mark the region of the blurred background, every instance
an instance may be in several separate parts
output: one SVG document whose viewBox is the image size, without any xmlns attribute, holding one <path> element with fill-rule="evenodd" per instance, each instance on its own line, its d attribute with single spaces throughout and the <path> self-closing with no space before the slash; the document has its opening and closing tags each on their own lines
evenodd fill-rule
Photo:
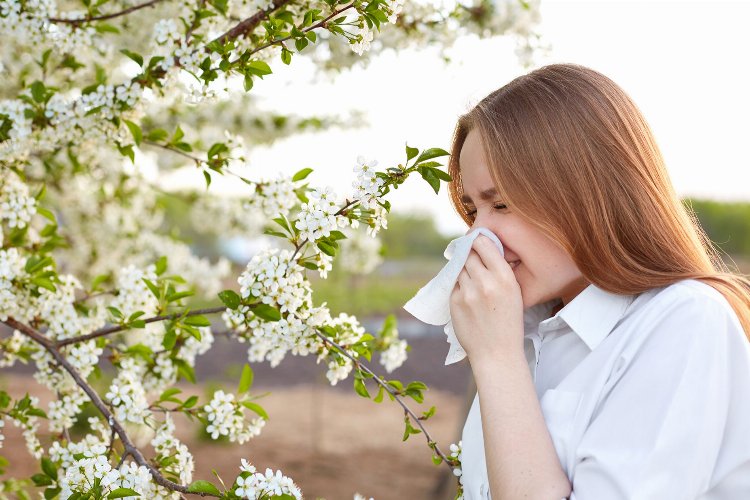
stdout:
<svg viewBox="0 0 750 500">
<path fill-rule="evenodd" d="M 305 166 L 315 169 L 310 181 L 347 191 L 357 154 L 378 159 L 381 168 L 403 161 L 403 146 L 448 148 L 456 118 L 487 93 L 532 68 L 554 62 L 576 62 L 599 70 L 621 85 L 634 98 L 654 130 L 676 188 L 733 270 L 750 274 L 750 159 L 747 144 L 750 97 L 747 91 L 750 6 L 748 2 L 612 1 L 542 1 L 539 8 L 540 54 L 530 67 L 523 67 L 509 38 L 472 35 L 461 38 L 445 53 L 430 48 L 385 50 L 365 66 L 356 64 L 333 75 L 319 75 L 302 58 L 297 64 L 275 68 L 275 78 L 255 83 L 259 107 L 271 102 L 280 114 L 345 116 L 340 126 L 306 127 L 253 148 L 247 167 L 260 172 L 293 172 Z M 307 498 L 350 499 L 355 492 L 381 499 L 452 498 L 455 487 L 443 469 L 433 466 L 422 434 L 402 443 L 403 411 L 387 400 L 379 405 L 355 395 L 349 379 L 332 388 L 325 378 L 325 369 L 311 358 L 287 357 L 277 368 L 255 363 L 255 393 L 270 392 L 261 402 L 271 417 L 262 435 L 241 446 L 213 442 L 191 426 L 183 426 L 183 437 L 196 456 L 196 477 L 210 477 L 212 467 L 232 478 L 241 458 L 249 458 L 260 468 L 280 468 L 297 482 Z M 437 412 L 427 425 L 443 449 L 458 439 L 474 390 L 467 362 L 444 367 L 447 345 L 441 328 L 430 328 L 411 319 L 400 307 L 444 265 L 442 253 L 449 240 L 465 232 L 460 219 L 451 209 L 444 191 L 436 196 L 425 183 L 414 181 L 400 188 L 391 199 L 394 206 L 373 271 L 363 275 L 334 268 L 328 279 L 314 282 L 316 303 L 327 302 L 333 313 L 346 312 L 358 316 L 370 331 L 377 331 L 386 315 L 397 314 L 400 334 L 412 345 L 408 361 L 391 375 L 405 382 L 420 380 L 429 385 L 424 404 L 412 406 L 422 412 L 435 404 Z M 218 238 L 191 232 L 180 201 L 166 195 L 162 200 L 172 224 L 191 240 L 195 252 L 213 259 L 225 254 L 234 262 L 236 277 L 254 252 L 265 244 L 264 239 Z M 197 361 L 197 376 L 205 385 L 186 387 L 186 392 L 203 393 L 224 385 L 234 387 L 246 357 L 245 348 L 220 337 L 215 348 Z M 19 477 L 35 467 L 16 431 L 6 426 L 4 453 L 13 458 L 6 474 Z M 21 365 L 0 374 L 0 382 L 15 395 L 28 391 L 30 367 Z M 164 177 L 164 187 L 202 186 L 203 179 L 191 170 L 176 169 Z M 241 189 L 228 178 L 214 179 L 219 192 L 233 193 Z M 364 101 L 356 96 L 381 94 L 383 99 Z"/>
</svg>

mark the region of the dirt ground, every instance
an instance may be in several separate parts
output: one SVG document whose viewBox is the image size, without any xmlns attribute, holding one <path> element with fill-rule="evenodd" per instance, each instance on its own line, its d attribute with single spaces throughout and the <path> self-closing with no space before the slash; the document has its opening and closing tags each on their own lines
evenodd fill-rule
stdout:
<svg viewBox="0 0 750 500">
<path fill-rule="evenodd" d="M 434 466 L 423 434 L 414 435 L 402 442 L 404 411 L 387 397 L 379 404 L 356 395 L 351 387 L 351 377 L 333 388 L 325 381 L 323 365 L 315 366 L 314 360 L 292 358 L 273 370 L 265 364 L 253 365 L 256 373 L 252 394 L 270 393 L 258 401 L 271 416 L 261 435 L 242 445 L 217 443 L 201 437 L 196 424 L 178 423 L 178 435 L 190 448 L 196 460 L 194 479 L 216 480 L 210 471 L 215 468 L 225 481 L 231 481 L 239 471 L 240 459 L 245 457 L 263 471 L 266 467 L 278 469 L 295 480 L 307 499 L 351 500 L 355 492 L 380 500 L 397 499 L 453 499 L 455 481 L 445 465 Z M 408 362 L 390 376 L 402 381 L 423 380 L 430 386 L 421 405 L 408 398 L 408 404 L 417 415 L 435 405 L 438 412 L 424 424 L 446 453 L 450 443 L 458 441 L 466 410 L 468 366 L 441 367 L 446 351 L 442 342 L 426 341 L 425 346 L 416 346 Z M 4 477 L 27 477 L 36 471 L 36 461 L 28 454 L 19 431 L 9 424 L 3 429 L 6 439 L 0 453 L 11 461 Z M 238 378 L 220 376 L 219 366 L 227 367 L 235 354 L 231 352 L 233 346 L 225 345 L 227 352 L 198 366 L 199 380 L 211 380 L 210 387 L 216 388 L 218 384 L 232 391 Z M 27 374 L 5 372 L 0 379 L 0 386 L 17 396 L 28 390 L 37 395 L 36 382 Z M 187 386 L 184 392 L 201 394 L 206 386 Z"/>
</svg>

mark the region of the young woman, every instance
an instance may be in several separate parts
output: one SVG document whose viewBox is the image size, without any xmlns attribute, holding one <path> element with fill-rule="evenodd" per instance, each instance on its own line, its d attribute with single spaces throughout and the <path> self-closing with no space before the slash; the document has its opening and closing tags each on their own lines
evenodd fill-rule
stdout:
<svg viewBox="0 0 750 500">
<path fill-rule="evenodd" d="M 750 496 L 750 280 L 728 271 L 699 225 L 674 192 L 654 137 L 639 110 L 621 88 L 603 74 L 576 64 L 553 64 L 520 77 L 489 95 L 458 121 L 449 168 L 451 201 L 470 228 L 487 227 L 504 243 L 504 258 L 488 238 L 478 237 L 451 296 L 451 316 L 458 339 L 468 355 L 478 390 L 463 430 L 462 479 L 466 499 L 613 500 L 739 500 Z"/>
</svg>

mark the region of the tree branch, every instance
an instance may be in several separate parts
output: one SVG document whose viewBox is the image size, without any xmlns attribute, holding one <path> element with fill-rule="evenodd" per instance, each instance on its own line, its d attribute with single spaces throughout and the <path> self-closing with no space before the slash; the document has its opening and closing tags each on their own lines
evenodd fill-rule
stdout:
<svg viewBox="0 0 750 500">
<path fill-rule="evenodd" d="M 67 345 L 82 342 L 122 331 L 131 328 L 130 326 L 114 325 L 113 326 L 105 327 L 85 335 L 60 340 L 51 344 L 57 348 Z M 213 314 L 225 311 L 227 309 L 226 306 L 217 307 L 195 310 L 183 314 L 177 313 L 166 315 L 162 315 L 149 318 L 143 320 L 146 324 L 161 321 L 206 314 Z"/>
<path fill-rule="evenodd" d="M 132 442 L 123 427 L 110 411 L 99 395 L 83 378 L 59 350 L 52 341 L 36 330 L 9 317 L 3 322 L 7 325 L 20 331 L 44 347 L 56 361 L 60 365 L 69 373 L 76 383 L 86 394 L 94 405 L 105 418 L 110 426 L 117 434 L 125 448 L 124 454 L 132 456 L 136 463 L 147 468 L 156 483 L 168 489 L 182 493 L 188 493 L 188 487 L 168 480 L 145 458 L 141 452 Z M 202 493 L 194 493 L 201 496 L 216 496 Z"/>
<path fill-rule="evenodd" d="M 260 23 L 263 19 L 268 17 L 267 14 L 279 9 L 289 3 L 292 0 L 279 0 L 274 3 L 274 7 L 267 12 L 264 10 L 260 10 L 250 17 L 243 20 L 229 30 L 213 40 L 211 43 L 215 42 L 222 45 L 228 41 L 244 36 L 253 31 Z"/>
<path fill-rule="evenodd" d="M 64 24 L 71 24 L 75 26 L 89 22 L 106 20 L 123 16 L 144 8 L 153 6 L 165 0 L 150 0 L 141 4 L 134 5 L 121 11 L 109 14 L 97 16 L 76 19 L 50 18 L 49 21 L 53 23 Z"/>
<path fill-rule="evenodd" d="M 352 361 L 358 369 L 364 371 L 372 376 L 376 382 L 384 388 L 402 407 L 407 415 L 409 415 L 424 434 L 429 446 L 432 448 L 431 444 L 435 442 L 434 449 L 435 451 L 449 467 L 453 471 L 451 462 L 440 449 L 427 430 L 422 424 L 421 421 L 393 390 L 389 385 L 380 378 L 365 365 L 350 355 L 344 348 L 328 337 L 321 333 L 316 329 L 314 333 L 325 342 L 337 348 L 341 353 Z"/>
</svg>

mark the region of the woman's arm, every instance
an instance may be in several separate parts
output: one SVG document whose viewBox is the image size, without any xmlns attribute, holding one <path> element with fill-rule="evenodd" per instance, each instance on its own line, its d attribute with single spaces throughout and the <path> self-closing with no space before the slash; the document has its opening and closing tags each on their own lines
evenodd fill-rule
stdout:
<svg viewBox="0 0 750 500">
<path fill-rule="evenodd" d="M 559 500 L 571 494 L 571 486 L 561 466 L 543 417 L 526 359 L 522 351 L 506 355 L 501 359 L 483 359 L 476 356 L 471 361 L 474 377 L 478 388 L 488 476 L 493 500 L 520 499 Z"/>
<path fill-rule="evenodd" d="M 470 361 L 478 389 L 487 468 L 493 500 L 520 499 L 558 500 L 571 494 L 571 486 L 563 470 L 553 445 L 542 414 L 523 349 L 523 304 L 519 285 L 511 268 L 488 238 L 480 236 L 472 243 L 473 250 L 458 278 L 457 285 L 451 296 L 451 315 L 456 334 Z"/>
</svg>

